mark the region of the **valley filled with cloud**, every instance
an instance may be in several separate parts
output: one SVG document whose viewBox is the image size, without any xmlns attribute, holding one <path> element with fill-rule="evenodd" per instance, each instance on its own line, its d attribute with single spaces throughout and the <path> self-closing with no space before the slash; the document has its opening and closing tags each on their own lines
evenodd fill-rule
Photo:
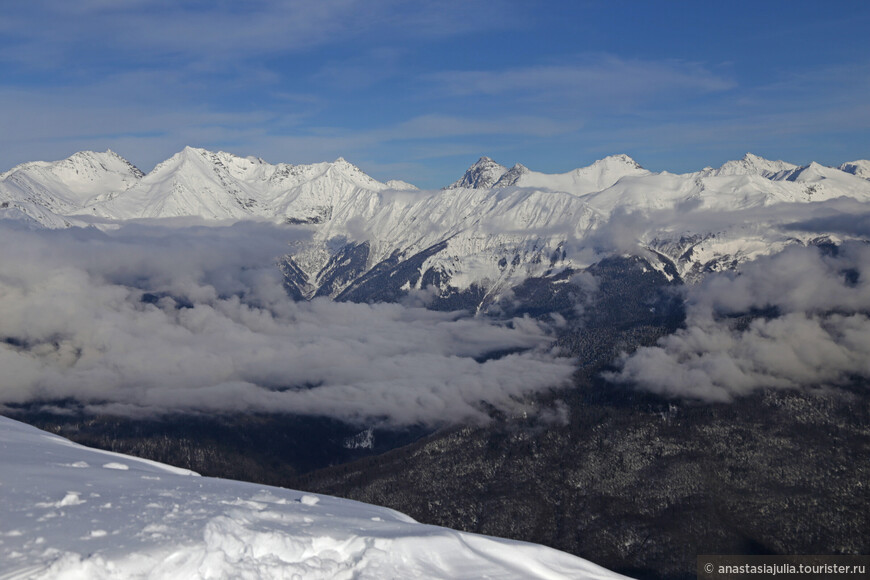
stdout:
<svg viewBox="0 0 870 580">
<path fill-rule="evenodd" d="M 3 403 L 78 401 L 89 411 L 138 416 L 175 412 L 237 412 L 260 411 L 323 415 L 353 421 L 437 425 L 486 418 L 479 405 L 484 401 L 502 410 L 521 409 L 524 395 L 566 383 L 572 372 L 571 359 L 554 357 L 547 349 L 552 337 L 545 327 L 529 319 L 495 323 L 460 312 L 437 312 L 405 305 L 340 303 L 324 298 L 294 303 L 286 294 L 276 262 L 291 239 L 306 234 L 266 224 L 242 223 L 230 227 L 129 225 L 106 233 L 96 230 L 30 231 L 0 226 L 0 314 L 3 344 L 0 354 L 4 375 Z M 487 360 L 487 354 L 506 351 L 514 353 Z"/>
</svg>

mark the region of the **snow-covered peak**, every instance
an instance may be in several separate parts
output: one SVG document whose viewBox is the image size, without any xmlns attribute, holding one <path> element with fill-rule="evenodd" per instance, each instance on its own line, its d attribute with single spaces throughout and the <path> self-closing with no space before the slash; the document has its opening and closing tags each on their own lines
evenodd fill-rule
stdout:
<svg viewBox="0 0 870 580">
<path fill-rule="evenodd" d="M 609 156 L 595 162 L 591 165 L 560 174 L 550 174 L 533 171 L 520 164 L 516 165 L 504 173 L 494 185 L 496 187 L 512 186 L 534 188 L 568 193 L 579 196 L 601 191 L 611 186 L 624 177 L 647 175 L 651 173 L 643 168 L 629 156 L 623 154 Z"/>
<path fill-rule="evenodd" d="M 789 181 L 815 181 L 826 178 L 834 173 L 832 171 L 839 171 L 832 168 L 826 167 L 816 162 L 811 162 L 810 164 L 800 167 L 789 172 L 786 178 Z"/>
<path fill-rule="evenodd" d="M 344 158 L 340 157 L 330 164 L 330 169 L 333 173 L 338 174 L 351 181 L 359 187 L 375 190 L 383 189 L 386 185 L 371 177 L 360 169 L 359 167 L 347 161 Z"/>
<path fill-rule="evenodd" d="M 528 168 L 521 164 L 517 163 L 502 175 L 494 185 L 494 187 L 503 187 L 517 185 L 523 176 L 531 172 Z"/>
<path fill-rule="evenodd" d="M 587 167 L 576 169 L 574 172 L 578 178 L 582 178 L 595 186 L 595 190 L 602 190 L 613 185 L 620 179 L 627 176 L 633 176 L 646 175 L 650 173 L 628 155 L 618 153 L 596 161 Z"/>
<path fill-rule="evenodd" d="M 111 149 L 108 149 L 104 152 L 84 151 L 75 153 L 70 157 L 55 164 L 53 170 L 56 175 L 61 175 L 65 172 L 75 172 L 78 176 L 87 175 L 94 180 L 104 178 L 106 174 L 114 173 L 139 179 L 143 176 L 143 172 Z"/>
<path fill-rule="evenodd" d="M 104 177 L 105 173 L 117 172 L 137 178 L 142 177 L 143 173 L 128 161 L 110 149 L 104 152 L 86 151 L 77 152 L 65 159 L 51 162 L 37 161 L 20 164 L 7 171 L 0 174 L 0 180 L 4 180 L 15 174 L 40 171 L 55 175 L 60 178 L 76 176 L 75 180 L 80 182 L 89 177 L 92 182 Z"/>
<path fill-rule="evenodd" d="M 859 177 L 870 180 L 870 160 L 856 160 L 850 162 L 844 163 L 838 167 L 840 170 Z"/>
<path fill-rule="evenodd" d="M 182 165 L 186 163 L 194 163 L 203 162 L 205 155 L 210 152 L 202 149 L 186 146 L 185 148 L 159 163 L 147 174 L 153 180 L 156 176 L 168 174 Z"/>
<path fill-rule="evenodd" d="M 4 190 L 9 198 L 39 204 L 54 212 L 69 213 L 90 202 L 116 194 L 133 186 L 143 177 L 143 173 L 128 161 L 111 150 L 103 152 L 82 151 L 60 161 L 48 162 L 40 161 L 21 164 L 0 175 L 0 190 Z"/>
<path fill-rule="evenodd" d="M 729 161 L 722 165 L 719 169 L 712 172 L 713 175 L 721 176 L 734 175 L 760 175 L 767 178 L 773 178 L 783 173 L 795 170 L 798 166 L 781 160 L 773 161 L 764 158 L 747 152 L 740 160 L 735 160 Z"/>
<path fill-rule="evenodd" d="M 260 158 L 251 156 L 243 157 L 221 151 L 216 152 L 188 146 L 168 159 L 160 163 L 135 186 L 119 195 L 104 199 L 78 211 L 82 213 L 118 219 L 172 217 L 200 217 L 206 219 L 229 219 L 262 218 L 300 222 L 321 222 L 330 215 L 337 199 L 351 191 L 379 191 L 388 187 L 378 182 L 344 159 L 307 165 L 270 164 Z"/>
<path fill-rule="evenodd" d="M 645 170 L 642 166 L 632 158 L 625 154 L 615 154 L 596 161 L 588 167 L 605 168 L 608 170 L 624 171 L 625 170 Z"/>
<path fill-rule="evenodd" d="M 362 173 L 362 171 L 355 165 L 349 162 L 342 157 L 338 157 L 331 163 L 327 165 L 335 171 L 340 171 L 347 174 L 351 174 Z"/>
<path fill-rule="evenodd" d="M 288 578 L 357 578 L 361 580 L 421 577 L 431 578 L 594 579 L 625 578 L 582 559 L 541 545 L 486 537 L 418 523 L 399 512 L 353 501 L 254 484 L 204 477 L 167 465 L 85 447 L 0 416 L 0 487 L 4 496 L 0 506 L 3 537 L 0 548 L 3 578 L 87 578 L 97 580 L 124 578 L 176 579 L 233 578 L 267 579 Z"/>
<path fill-rule="evenodd" d="M 445 188 L 446 189 L 469 188 L 480 189 L 493 187 L 496 183 L 509 169 L 497 163 L 489 157 L 483 156 L 469 168 L 460 179 Z"/>
</svg>

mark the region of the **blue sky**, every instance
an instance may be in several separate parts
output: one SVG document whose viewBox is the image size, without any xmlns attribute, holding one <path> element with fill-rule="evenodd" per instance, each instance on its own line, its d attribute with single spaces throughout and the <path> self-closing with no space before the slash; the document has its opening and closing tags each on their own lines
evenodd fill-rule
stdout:
<svg viewBox="0 0 870 580">
<path fill-rule="evenodd" d="M 482 154 L 509 166 L 518 161 L 537 171 L 564 172 L 612 153 L 627 153 L 650 170 L 691 171 L 739 157 L 746 152 L 802 164 L 812 160 L 831 165 L 870 155 L 870 2 L 844 2 L 553 1 L 257 0 L 31 0 L 5 3 L 0 21 L 0 171 L 29 160 L 63 158 L 78 150 L 112 148 L 145 171 L 187 145 L 261 157 L 270 162 L 308 163 L 344 157 L 378 179 L 400 178 L 424 187 L 440 187 L 454 180 Z"/>
</svg>

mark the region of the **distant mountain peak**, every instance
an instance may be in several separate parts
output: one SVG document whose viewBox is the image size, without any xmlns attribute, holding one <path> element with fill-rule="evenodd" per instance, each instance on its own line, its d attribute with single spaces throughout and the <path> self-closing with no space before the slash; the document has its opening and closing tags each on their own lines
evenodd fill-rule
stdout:
<svg viewBox="0 0 870 580">
<path fill-rule="evenodd" d="M 847 173 L 866 179 L 870 180 L 870 160 L 854 160 L 856 161 L 847 162 L 840 165 L 838 169 Z"/>
<path fill-rule="evenodd" d="M 494 185 L 494 187 L 502 187 L 516 185 L 523 175 L 530 173 L 530 169 L 519 163 L 517 163 L 503 174 Z"/>
<path fill-rule="evenodd" d="M 213 153 L 203 148 L 199 148 L 187 145 L 179 153 L 186 156 L 193 155 L 201 156 Z"/>
<path fill-rule="evenodd" d="M 338 157 L 329 165 L 333 167 L 342 169 L 348 171 L 354 172 L 358 172 L 362 173 L 362 171 L 359 167 L 342 157 Z"/>
<path fill-rule="evenodd" d="M 461 179 L 444 189 L 466 188 L 482 189 L 513 186 L 537 188 L 570 192 L 574 194 L 583 194 L 604 189 L 612 185 L 621 178 L 625 176 L 649 174 L 650 173 L 627 154 L 615 154 L 596 161 L 588 166 L 576 169 L 564 174 L 547 174 L 534 171 L 519 163 L 508 169 L 485 156 L 470 166 Z"/>
<path fill-rule="evenodd" d="M 625 165 L 633 169 L 644 169 L 640 164 L 627 154 L 613 154 L 605 157 L 593 163 L 592 166 L 608 165 L 612 165 L 616 164 Z"/>
<path fill-rule="evenodd" d="M 479 189 L 483 189 L 493 187 L 498 181 L 509 169 L 497 163 L 489 157 L 483 156 L 466 171 L 462 178 L 448 186 L 446 189 L 468 188 Z"/>
<path fill-rule="evenodd" d="M 799 169 L 797 165 L 779 160 L 773 161 L 749 152 L 747 152 L 741 159 L 729 161 L 724 164 L 718 169 L 713 171 L 713 174 L 721 176 L 732 175 L 759 175 L 766 178 L 772 178 L 784 172 L 790 172 Z"/>
</svg>

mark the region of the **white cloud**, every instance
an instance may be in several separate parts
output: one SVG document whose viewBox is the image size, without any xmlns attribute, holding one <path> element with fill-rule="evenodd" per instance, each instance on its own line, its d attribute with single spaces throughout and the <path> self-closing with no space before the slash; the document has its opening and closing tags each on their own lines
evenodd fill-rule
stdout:
<svg viewBox="0 0 870 580">
<path fill-rule="evenodd" d="M 712 275 L 687 291 L 688 305 L 686 327 L 660 340 L 657 346 L 642 348 L 622 358 L 619 371 L 608 375 L 612 380 L 631 383 L 661 394 L 716 401 L 726 401 L 762 388 L 808 388 L 847 384 L 855 379 L 870 380 L 870 247 L 862 243 L 846 243 L 835 256 L 825 255 L 817 248 L 792 247 L 776 255 L 747 264 L 736 273 Z"/>
</svg>

